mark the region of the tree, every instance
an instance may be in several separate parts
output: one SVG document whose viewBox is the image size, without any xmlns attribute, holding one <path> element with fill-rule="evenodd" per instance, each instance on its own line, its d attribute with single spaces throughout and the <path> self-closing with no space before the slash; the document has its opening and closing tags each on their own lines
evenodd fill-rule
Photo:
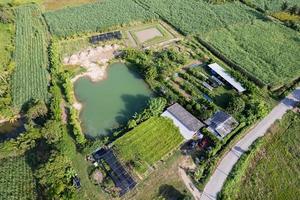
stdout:
<svg viewBox="0 0 300 200">
<path fill-rule="evenodd" d="M 44 101 L 39 100 L 35 100 L 35 102 L 34 100 L 31 106 L 27 111 L 26 115 L 25 115 L 28 120 L 33 120 L 37 118 L 38 117 L 42 117 L 47 115 L 48 111 L 47 107 Z"/>
<path fill-rule="evenodd" d="M 148 104 L 148 108 L 151 116 L 159 116 L 163 111 L 167 103 L 167 100 L 165 98 L 159 97 L 157 98 L 151 99 Z"/>
<path fill-rule="evenodd" d="M 62 136 L 62 128 L 60 122 L 55 121 L 51 120 L 47 122 L 41 131 L 43 137 L 47 139 L 47 143 L 51 144 L 54 143 L 58 142 Z"/>
<path fill-rule="evenodd" d="M 239 96 L 232 96 L 229 103 L 228 107 L 226 109 L 229 114 L 236 114 L 240 113 L 244 110 L 245 106 L 245 103 L 243 99 Z"/>
<path fill-rule="evenodd" d="M 281 10 L 283 10 L 284 11 L 288 9 L 289 5 L 288 7 L 288 3 L 289 2 L 285 1 L 282 3 Z"/>
</svg>

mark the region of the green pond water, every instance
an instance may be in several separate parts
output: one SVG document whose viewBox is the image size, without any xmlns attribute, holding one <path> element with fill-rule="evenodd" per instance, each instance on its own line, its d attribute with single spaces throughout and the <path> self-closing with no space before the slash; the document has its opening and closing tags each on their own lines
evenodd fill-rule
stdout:
<svg viewBox="0 0 300 200">
<path fill-rule="evenodd" d="M 81 110 L 80 117 L 84 133 L 92 137 L 101 136 L 109 134 L 112 129 L 116 128 L 125 123 L 137 112 L 141 111 L 147 104 L 147 102 L 151 96 L 151 91 L 147 86 L 143 79 L 139 75 L 138 73 L 130 69 L 123 63 L 116 63 L 109 66 L 108 69 L 107 79 L 99 82 L 93 83 L 89 79 L 84 77 L 75 82 L 74 88 L 76 97 L 79 102 L 83 104 L 83 109 Z"/>
</svg>

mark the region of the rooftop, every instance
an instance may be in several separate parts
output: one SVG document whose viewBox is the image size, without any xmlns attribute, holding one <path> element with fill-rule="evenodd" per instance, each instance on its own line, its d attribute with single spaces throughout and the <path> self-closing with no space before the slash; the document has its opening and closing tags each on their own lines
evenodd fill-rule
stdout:
<svg viewBox="0 0 300 200">
<path fill-rule="evenodd" d="M 224 70 L 226 69 L 224 69 L 216 63 L 214 63 L 209 65 L 208 66 L 208 67 L 220 76 L 225 80 L 233 87 L 239 92 L 244 92 L 246 89 L 238 82 L 231 76 Z"/>
<path fill-rule="evenodd" d="M 228 134 L 233 130 L 235 129 L 238 124 L 238 122 L 230 115 L 222 111 L 217 111 L 219 112 L 215 113 L 213 117 L 206 121 L 209 126 L 209 130 L 210 129 L 215 132 L 222 137 L 224 137 Z"/>
<path fill-rule="evenodd" d="M 186 127 L 191 131 L 197 132 L 195 131 L 197 131 L 204 126 L 204 124 L 196 118 L 190 113 L 186 110 L 180 105 L 177 103 L 174 104 L 168 108 L 167 109 L 168 113 L 169 112 L 179 121 Z"/>
</svg>

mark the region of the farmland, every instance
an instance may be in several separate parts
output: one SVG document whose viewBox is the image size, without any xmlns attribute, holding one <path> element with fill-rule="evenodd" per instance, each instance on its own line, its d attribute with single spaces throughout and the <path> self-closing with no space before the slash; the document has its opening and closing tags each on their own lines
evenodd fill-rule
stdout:
<svg viewBox="0 0 300 200">
<path fill-rule="evenodd" d="M 248 155 L 245 160 L 239 162 L 239 166 L 231 178 L 226 183 L 222 193 L 222 199 L 291 199 L 297 199 L 300 194 L 299 186 L 300 182 L 299 178 L 300 174 L 299 169 L 299 160 L 300 146 L 299 148 L 300 137 L 299 133 L 300 127 L 300 115 L 290 112 L 284 116 L 283 120 L 279 122 L 271 129 L 266 137 L 262 139 L 256 150 Z"/>
<path fill-rule="evenodd" d="M 230 26 L 226 29 L 222 29 L 206 33 L 203 38 L 227 57 L 241 66 L 264 82 L 273 86 L 284 84 L 289 82 L 300 75 L 300 67 L 296 64 L 300 62 L 300 44 L 299 46 L 300 35 L 296 32 L 285 27 L 275 23 L 256 20 L 250 25 L 234 26 Z"/>
<path fill-rule="evenodd" d="M 148 120 L 132 130 L 122 137 L 118 139 L 114 142 L 114 148 L 122 160 L 132 165 L 138 173 L 145 173 L 148 169 L 148 167 L 154 164 L 161 159 L 167 154 L 174 149 L 179 146 L 183 139 L 177 128 L 173 124 L 171 120 L 159 117 L 155 117 Z"/>
<path fill-rule="evenodd" d="M 136 0 L 136 2 L 145 8 L 160 15 L 164 19 L 166 20 L 175 27 L 181 32 L 185 34 L 199 33 L 203 33 L 224 27 L 229 25 L 238 24 L 250 22 L 258 17 L 262 17 L 252 9 L 242 4 L 238 3 L 228 3 L 220 5 L 215 5 L 208 3 L 204 1 L 188 0 L 168 0 L 164 1 L 158 0 L 148 0 L 144 1 L 140 0 Z"/>
<path fill-rule="evenodd" d="M 23 6 L 16 9 L 16 50 L 15 54 L 16 60 L 16 66 L 15 71 L 13 75 L 12 82 L 12 90 L 13 102 L 16 107 L 21 106 L 32 99 L 39 99 L 46 100 L 48 96 L 47 87 L 48 82 L 47 79 L 47 36 L 46 29 L 43 23 L 40 12 L 37 6 Z"/>
<path fill-rule="evenodd" d="M 106 30 L 112 27 L 120 26 L 138 21 L 145 21 L 150 20 L 157 17 L 153 13 L 145 11 L 144 9 L 130 0 L 121 0 L 123 1 L 115 0 L 109 0 L 88 4 L 78 7 L 68 8 L 56 11 L 49 12 L 45 13 L 45 18 L 50 28 L 51 33 L 58 36 L 64 37 L 76 34 L 84 33 L 89 32 L 94 32 Z M 83 22 L 82 19 L 86 19 Z"/>
<path fill-rule="evenodd" d="M 300 5 L 299 0 L 271 0 L 273 1 L 267 0 L 251 0 L 250 2 L 259 7 L 263 9 L 267 9 L 273 11 L 278 11 L 280 10 L 283 3 L 286 2 L 290 5 Z"/>
<path fill-rule="evenodd" d="M 8 158 L 0 160 L 0 199 L 19 200 L 34 199 L 37 197 L 35 191 L 35 182 L 32 172 L 30 168 L 26 162 L 25 157 L 17 157 L 15 158 Z"/>
</svg>

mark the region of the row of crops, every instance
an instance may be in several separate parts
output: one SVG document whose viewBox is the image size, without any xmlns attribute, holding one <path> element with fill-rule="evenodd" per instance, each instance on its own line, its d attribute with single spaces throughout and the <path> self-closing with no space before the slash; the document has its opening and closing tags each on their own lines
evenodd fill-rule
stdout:
<svg viewBox="0 0 300 200">
<path fill-rule="evenodd" d="M 133 163 L 133 166 L 137 172 L 141 173 L 145 173 L 150 165 L 154 164 L 175 148 L 179 146 L 183 139 L 177 127 L 174 126 L 171 120 L 164 118 L 159 117 L 155 117 L 148 120 L 132 130 L 114 142 L 114 147 L 119 156 L 124 160 L 129 163 Z"/>
<path fill-rule="evenodd" d="M 203 38 L 221 52 L 225 56 L 241 66 L 261 80 L 268 84 L 273 86 L 280 85 L 291 82 L 295 78 L 299 77 L 300 73 L 300 69 L 299 65 L 300 61 L 300 36 L 297 32 L 276 23 L 257 20 L 250 25 L 244 26 L 230 26 L 226 29 L 208 32 Z"/>
<path fill-rule="evenodd" d="M 143 8 L 136 4 L 131 0 L 104 0 L 96 3 L 88 4 L 78 7 L 68 8 L 56 11 L 48 12 L 44 14 L 46 20 L 50 28 L 51 33 L 60 36 L 67 36 L 87 32 L 91 32 L 102 31 L 114 27 L 135 22 L 136 21 L 145 21 L 150 20 L 156 18 L 156 15 L 150 12 L 144 10 Z"/>
<path fill-rule="evenodd" d="M 233 3 L 229 3 L 218 5 L 210 4 L 205 1 L 201 0 L 163 0 L 165 1 L 157 0 L 135 0 L 138 4 L 149 10 L 158 14 L 170 23 L 175 27 L 181 32 L 185 34 L 198 33 L 204 33 L 208 31 L 219 29 L 233 24 L 248 23 L 257 18 L 256 14 L 254 10 L 242 4 L 237 2 Z"/>
<path fill-rule="evenodd" d="M 48 83 L 47 76 L 47 32 L 45 24 L 43 24 L 41 13 L 38 7 L 32 5 L 28 6 L 24 6 L 16 8 L 16 49 L 15 53 L 16 65 L 15 71 L 12 78 L 12 93 L 14 105 L 18 107 L 31 100 L 32 99 L 41 99 L 46 100 L 48 96 L 47 87 Z"/>
<path fill-rule="evenodd" d="M 274 11 L 278 11 L 282 9 L 281 8 L 284 2 L 285 2 L 289 5 L 292 6 L 296 5 L 300 6 L 300 1 L 298 0 L 252 0 L 248 1 L 255 5 L 263 9 Z"/>
<path fill-rule="evenodd" d="M 26 162 L 25 157 L 18 157 L 14 158 L 0 159 L 0 199 L 7 200 L 23 200 L 36 199 L 37 196 L 35 192 L 36 191 L 35 186 L 36 188 L 35 181 L 31 169 Z"/>
</svg>

